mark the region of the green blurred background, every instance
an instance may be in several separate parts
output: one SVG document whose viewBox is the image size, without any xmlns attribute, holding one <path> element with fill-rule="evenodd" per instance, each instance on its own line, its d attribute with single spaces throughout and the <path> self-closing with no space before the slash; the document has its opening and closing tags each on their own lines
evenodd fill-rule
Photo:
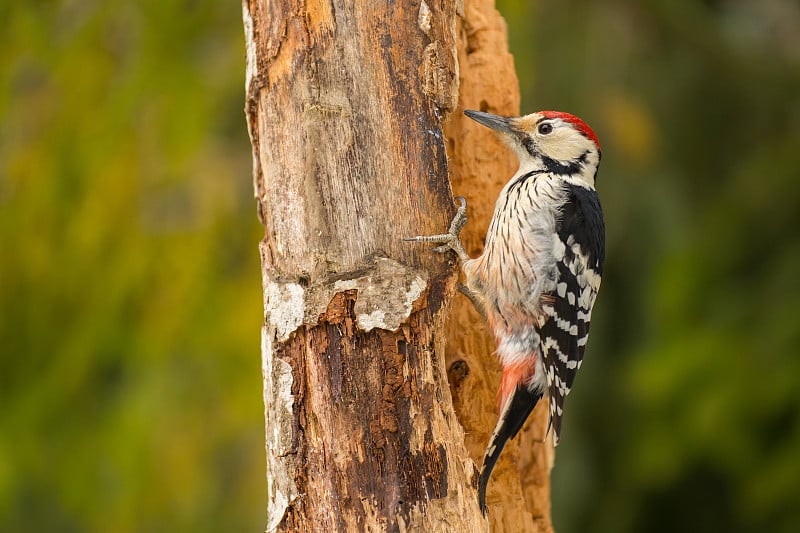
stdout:
<svg viewBox="0 0 800 533">
<path fill-rule="evenodd" d="M 0 406 L 0 531 L 261 531 L 266 521 L 259 337 L 261 302 L 257 244 L 261 233 L 252 199 L 250 149 L 243 116 L 244 55 L 240 3 L 217 0 L 144 0 L 122 4 L 85 0 L 0 3 Z M 498 0 L 508 22 L 526 112 L 547 108 L 568 110 L 587 119 L 601 138 L 605 152 L 598 183 L 608 224 L 607 265 L 586 363 L 572 395 L 554 474 L 554 521 L 559 532 L 800 532 L 800 98 L 800 4 L 792 0 L 642 1 Z"/>
<path fill-rule="evenodd" d="M 4 0 L 0 5 L 0 184 L 0 302 L 0 531 L 173 532 L 264 531 L 266 498 L 259 330 L 262 312 L 257 244 L 261 234 L 252 193 L 251 152 L 244 117 L 244 45 L 240 3 L 215 0 L 142 0 L 124 3 L 80 0 L 24 2 Z"/>
<path fill-rule="evenodd" d="M 597 183 L 608 225 L 607 261 L 586 359 L 568 402 L 568 412 L 553 474 L 553 516 L 558 532 L 800 532 L 800 165 L 800 2 L 787 0 L 627 1 L 553 0 L 532 2 L 505 0 L 498 3 L 507 20 L 526 112 L 546 108 L 566 109 L 583 117 L 597 131 L 605 152 Z"/>
</svg>

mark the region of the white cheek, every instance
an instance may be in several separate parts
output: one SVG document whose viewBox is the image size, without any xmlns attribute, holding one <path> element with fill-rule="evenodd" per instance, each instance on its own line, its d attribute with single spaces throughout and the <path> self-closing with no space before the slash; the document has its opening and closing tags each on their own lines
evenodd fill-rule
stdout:
<svg viewBox="0 0 800 533">
<path fill-rule="evenodd" d="M 554 159 L 564 161 L 577 159 L 587 150 L 581 139 L 577 139 L 572 135 L 555 133 L 546 137 L 542 137 L 539 142 L 543 152 L 548 156 Z"/>
</svg>

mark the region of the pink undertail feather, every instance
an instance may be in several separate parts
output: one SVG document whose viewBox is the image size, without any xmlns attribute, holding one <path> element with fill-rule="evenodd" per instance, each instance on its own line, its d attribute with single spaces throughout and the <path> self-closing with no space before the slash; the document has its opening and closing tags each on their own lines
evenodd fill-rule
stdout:
<svg viewBox="0 0 800 533">
<path fill-rule="evenodd" d="M 497 404 L 498 412 L 502 414 L 516 387 L 526 387 L 534 375 L 537 355 L 534 351 L 531 357 L 527 357 L 521 362 L 506 366 L 503 369 L 501 384 L 498 391 Z"/>
<path fill-rule="evenodd" d="M 532 391 L 527 388 L 535 372 L 536 357 L 539 355 L 535 353 L 530 357 L 525 358 L 522 362 L 504 367 L 500 389 L 498 393 L 498 400 L 500 411 L 497 423 L 486 450 L 478 482 L 478 495 L 480 508 L 486 515 L 486 492 L 489 479 L 496 463 L 507 441 L 513 438 L 519 431 L 542 395 L 540 391 Z"/>
</svg>

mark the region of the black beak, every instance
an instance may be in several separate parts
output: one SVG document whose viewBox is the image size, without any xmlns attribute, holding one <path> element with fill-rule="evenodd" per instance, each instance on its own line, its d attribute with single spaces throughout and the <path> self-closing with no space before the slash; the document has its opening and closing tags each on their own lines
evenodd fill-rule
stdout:
<svg viewBox="0 0 800 533">
<path fill-rule="evenodd" d="M 513 132 L 511 127 L 509 118 L 472 110 L 465 110 L 464 112 L 468 117 L 485 126 L 498 132 L 512 134 Z"/>
</svg>

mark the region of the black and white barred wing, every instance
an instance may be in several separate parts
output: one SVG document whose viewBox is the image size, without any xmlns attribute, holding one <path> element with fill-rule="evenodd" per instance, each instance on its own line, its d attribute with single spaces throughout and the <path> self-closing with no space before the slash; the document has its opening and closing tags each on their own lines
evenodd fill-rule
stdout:
<svg viewBox="0 0 800 533">
<path fill-rule="evenodd" d="M 542 308 L 546 317 L 543 326 L 539 328 L 544 366 L 547 372 L 550 415 L 550 423 L 554 433 L 554 445 L 559 443 L 561 431 L 561 425 L 565 399 L 571 389 L 577 371 L 580 367 L 588 338 L 592 309 L 600 286 L 604 253 L 604 224 L 599 200 L 595 190 L 572 185 L 569 190 L 569 200 L 565 206 L 557 223 L 557 233 L 553 235 L 557 271 L 556 289 L 542 298 Z"/>
</svg>

